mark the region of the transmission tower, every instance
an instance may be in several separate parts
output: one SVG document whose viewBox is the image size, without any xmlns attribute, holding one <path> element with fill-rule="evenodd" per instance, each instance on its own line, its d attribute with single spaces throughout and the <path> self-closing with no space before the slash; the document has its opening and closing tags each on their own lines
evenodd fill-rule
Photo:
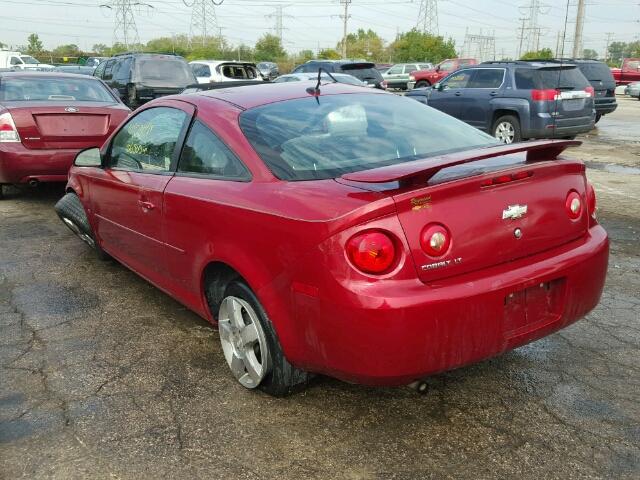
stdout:
<svg viewBox="0 0 640 480">
<path fill-rule="evenodd" d="M 549 12 L 550 8 L 548 6 L 544 5 L 538 0 L 531 0 L 528 6 L 524 6 L 520 7 L 522 14 L 526 15 L 521 31 L 520 51 L 518 53 L 519 58 L 522 55 L 524 46 L 524 51 L 538 51 L 540 47 L 540 39 L 543 29 L 538 24 L 538 17 L 541 13 L 543 15 Z"/>
<path fill-rule="evenodd" d="M 275 34 L 280 40 L 281 46 L 283 43 L 283 31 L 285 28 L 283 25 L 283 17 L 291 17 L 291 15 L 283 15 L 283 9 L 291 5 L 278 4 L 276 6 L 276 10 L 274 13 L 264 16 L 269 19 L 275 18 L 275 22 L 274 29 Z"/>
<path fill-rule="evenodd" d="M 463 47 L 463 56 L 469 58 L 475 58 L 482 62 L 482 61 L 495 60 L 496 53 L 495 46 L 495 32 L 492 32 L 491 35 L 483 35 L 481 29 L 479 34 L 468 34 L 468 27 L 465 33 L 465 37 Z"/>
<path fill-rule="evenodd" d="M 124 45 L 126 49 L 140 44 L 139 34 L 137 28 L 134 17 L 133 6 L 153 8 L 151 5 L 135 0 L 112 0 L 99 6 L 112 10 L 115 14 L 115 20 L 113 34 L 113 44 L 120 43 Z"/>
<path fill-rule="evenodd" d="M 215 9 L 216 3 L 212 0 L 194 0 L 190 3 L 185 0 L 183 0 L 184 5 L 192 8 L 189 37 L 189 45 L 193 44 L 194 38 L 199 36 L 201 40 L 202 46 L 205 46 L 208 38 L 214 32 L 219 30 Z"/>
<path fill-rule="evenodd" d="M 438 15 L 437 0 L 421 0 L 416 28 L 423 33 L 428 33 L 437 36 L 439 35 L 438 20 Z"/>
</svg>

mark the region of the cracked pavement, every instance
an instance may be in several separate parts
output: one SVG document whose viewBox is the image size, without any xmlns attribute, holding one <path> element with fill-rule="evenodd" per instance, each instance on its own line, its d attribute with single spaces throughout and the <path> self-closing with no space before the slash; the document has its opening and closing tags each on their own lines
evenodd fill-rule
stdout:
<svg viewBox="0 0 640 480">
<path fill-rule="evenodd" d="M 280 400 L 241 388 L 228 371 L 214 328 L 116 262 L 102 262 L 57 219 L 52 207 L 62 191 L 60 186 L 10 193 L 0 206 L 0 478 L 121 479 L 148 478 L 334 478 L 357 479 L 489 478 L 640 478 L 640 185 L 640 172 L 610 171 L 601 165 L 640 167 L 640 140 L 637 135 L 640 102 L 619 97 L 619 111 L 602 119 L 596 132 L 586 137 L 584 146 L 572 152 L 595 167 L 587 171 L 598 193 L 600 219 L 612 238 L 609 275 L 601 303 L 587 318 L 558 333 L 495 359 L 431 378 L 429 394 L 422 396 L 406 388 L 367 388 L 320 377 L 306 392 Z"/>
</svg>

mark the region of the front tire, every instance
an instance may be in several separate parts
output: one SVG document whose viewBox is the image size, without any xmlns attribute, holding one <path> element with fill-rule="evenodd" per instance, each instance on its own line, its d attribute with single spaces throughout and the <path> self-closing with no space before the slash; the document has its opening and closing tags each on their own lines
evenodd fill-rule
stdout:
<svg viewBox="0 0 640 480">
<path fill-rule="evenodd" d="M 241 385 L 249 389 L 258 388 L 269 395 L 281 397 L 306 387 L 311 375 L 291 365 L 285 357 L 272 324 L 256 296 L 246 284 L 240 281 L 234 281 L 227 286 L 218 314 L 218 322 L 220 339 L 225 358 L 232 373 Z"/>
<path fill-rule="evenodd" d="M 66 194 L 56 203 L 55 208 L 56 212 L 65 225 L 83 241 L 89 245 L 96 253 L 97 257 L 101 260 L 108 260 L 110 257 L 100 246 L 93 233 L 85 211 L 83 206 L 76 194 L 71 192 Z"/>
<path fill-rule="evenodd" d="M 414 88 L 422 88 L 429 87 L 431 84 L 427 81 L 421 80 L 416 83 Z"/>
<path fill-rule="evenodd" d="M 512 115 L 506 115 L 498 118 L 494 123 L 492 128 L 493 136 L 503 143 L 508 144 L 519 142 L 522 140 L 521 129 L 519 119 Z"/>
</svg>

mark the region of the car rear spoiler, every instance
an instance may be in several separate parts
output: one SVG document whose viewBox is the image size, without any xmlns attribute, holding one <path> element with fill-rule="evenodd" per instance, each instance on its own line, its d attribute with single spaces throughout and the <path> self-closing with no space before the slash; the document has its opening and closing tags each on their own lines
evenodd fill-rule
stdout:
<svg viewBox="0 0 640 480">
<path fill-rule="evenodd" d="M 384 183 L 396 181 L 405 182 L 417 179 L 424 181 L 428 180 L 440 170 L 444 168 L 504 155 L 527 152 L 526 161 L 533 162 L 556 159 L 566 148 L 580 145 L 582 141 L 568 140 L 541 140 L 505 145 L 499 145 L 442 155 L 424 159 L 345 174 L 341 178 L 348 181 L 367 183 Z"/>
</svg>

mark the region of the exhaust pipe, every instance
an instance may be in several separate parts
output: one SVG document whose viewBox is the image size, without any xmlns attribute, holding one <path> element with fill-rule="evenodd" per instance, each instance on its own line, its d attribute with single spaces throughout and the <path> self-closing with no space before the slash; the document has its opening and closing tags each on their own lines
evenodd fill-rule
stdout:
<svg viewBox="0 0 640 480">
<path fill-rule="evenodd" d="M 34 188 L 38 186 L 39 184 L 39 180 L 37 179 L 30 179 L 28 183 L 30 187 Z"/>
</svg>

